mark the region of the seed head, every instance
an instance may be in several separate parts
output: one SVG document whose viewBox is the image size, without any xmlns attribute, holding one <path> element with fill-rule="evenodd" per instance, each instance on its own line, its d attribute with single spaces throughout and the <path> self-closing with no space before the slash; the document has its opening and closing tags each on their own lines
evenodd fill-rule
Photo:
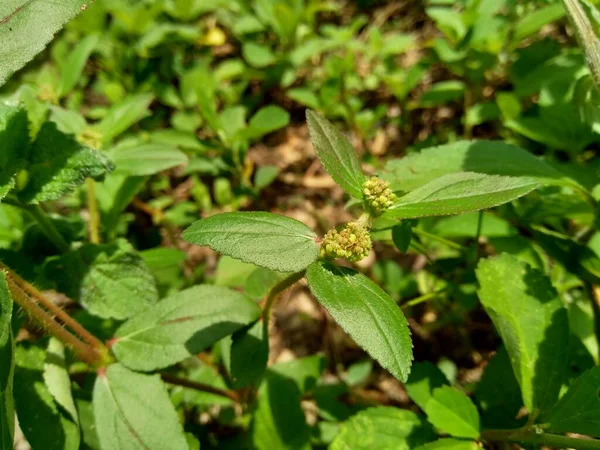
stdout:
<svg viewBox="0 0 600 450">
<path fill-rule="evenodd" d="M 397 199 L 397 197 L 389 187 L 389 183 L 377 177 L 372 177 L 363 184 L 363 194 L 366 207 L 373 217 L 378 217 L 391 207 Z"/>
<path fill-rule="evenodd" d="M 339 230 L 333 229 L 329 230 L 322 240 L 320 252 L 322 258 L 331 259 L 345 258 L 349 261 L 354 262 L 360 261 L 368 255 L 372 247 L 370 236 L 368 229 L 360 226 L 354 222 L 350 222 L 343 228 Z"/>
</svg>

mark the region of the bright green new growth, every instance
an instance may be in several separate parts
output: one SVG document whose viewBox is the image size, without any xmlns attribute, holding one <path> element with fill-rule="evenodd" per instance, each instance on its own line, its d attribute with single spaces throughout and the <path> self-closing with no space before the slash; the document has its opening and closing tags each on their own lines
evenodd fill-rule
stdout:
<svg viewBox="0 0 600 450">
<path fill-rule="evenodd" d="M 357 262 L 368 256 L 372 246 L 369 229 L 356 222 L 351 222 L 340 230 L 332 229 L 327 232 L 322 241 L 320 251 L 320 256 L 325 259 L 333 259 L 344 258 L 352 262 Z"/>
<path fill-rule="evenodd" d="M 366 208 L 370 213 L 372 217 L 378 217 L 391 207 L 397 199 L 397 197 L 390 188 L 388 182 L 383 180 L 378 177 L 372 177 L 363 184 L 363 190 L 364 200 Z"/>
</svg>

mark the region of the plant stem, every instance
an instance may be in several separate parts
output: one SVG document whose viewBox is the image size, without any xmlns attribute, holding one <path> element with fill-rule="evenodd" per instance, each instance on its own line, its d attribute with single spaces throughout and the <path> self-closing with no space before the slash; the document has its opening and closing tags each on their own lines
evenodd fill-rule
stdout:
<svg viewBox="0 0 600 450">
<path fill-rule="evenodd" d="M 546 433 L 538 433 L 533 430 L 487 430 L 482 433 L 482 439 L 488 441 L 505 441 L 527 443 L 533 443 L 542 444 L 549 447 L 558 448 L 571 448 L 577 450 L 600 450 L 600 440 L 584 439 L 570 437 Z"/>
<path fill-rule="evenodd" d="M 417 305 L 435 298 L 444 292 L 447 289 L 442 289 L 426 294 L 425 294 L 410 300 L 399 306 L 403 309 L 403 310 Z"/>
<path fill-rule="evenodd" d="M 90 333 L 69 315 L 47 298 L 34 286 L 23 279 L 9 268 L 0 262 L 0 269 L 4 270 L 8 273 L 8 277 L 14 281 L 18 286 L 30 296 L 37 300 L 42 305 L 53 314 L 65 325 L 69 327 L 81 338 L 99 351 L 108 354 L 108 351 L 102 342 Z"/>
<path fill-rule="evenodd" d="M 474 242 L 472 248 L 472 263 L 476 266 L 479 256 L 479 239 L 481 234 L 483 222 L 483 211 L 479 211 L 477 223 L 477 228 Z"/>
<path fill-rule="evenodd" d="M 51 316 L 36 303 L 32 301 L 24 291 L 9 277 L 7 277 L 7 283 L 12 297 L 16 303 L 28 313 L 30 317 L 36 320 L 45 330 L 59 339 L 73 351 L 79 359 L 88 364 L 95 367 L 102 365 L 104 359 L 96 349 L 85 344 L 55 321 Z"/>
<path fill-rule="evenodd" d="M 100 244 L 100 236 L 99 231 L 100 223 L 100 219 L 97 202 L 95 188 L 95 181 L 91 178 L 86 179 L 86 190 L 87 202 L 89 217 L 89 239 L 92 244 Z"/>
<path fill-rule="evenodd" d="M 452 241 L 446 239 L 435 235 L 426 231 L 417 228 L 413 228 L 412 231 L 415 234 L 422 237 L 436 241 L 456 250 L 463 252 L 467 250 L 465 247 Z"/>
<path fill-rule="evenodd" d="M 281 293 L 305 276 L 305 270 L 298 272 L 291 275 L 281 281 L 271 289 L 267 298 L 263 311 L 263 320 L 267 322 L 270 317 L 270 312 L 274 304 L 278 298 Z"/>
<path fill-rule="evenodd" d="M 46 235 L 62 253 L 69 252 L 70 246 L 58 231 L 55 226 L 39 205 L 23 205 L 23 208 L 31 214 L 38 223 Z"/>
<path fill-rule="evenodd" d="M 231 399 L 235 402 L 240 403 L 241 399 L 239 395 L 236 391 L 221 389 L 205 384 L 181 378 L 168 374 L 161 373 L 160 375 L 163 381 L 167 382 L 167 383 L 192 389 L 217 395 Z"/>
</svg>

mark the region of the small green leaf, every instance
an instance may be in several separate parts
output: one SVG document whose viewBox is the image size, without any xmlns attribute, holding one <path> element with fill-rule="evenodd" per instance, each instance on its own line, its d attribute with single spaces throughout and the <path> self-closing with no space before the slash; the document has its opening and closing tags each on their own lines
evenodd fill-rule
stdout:
<svg viewBox="0 0 600 450">
<path fill-rule="evenodd" d="M 121 102 L 113 106 L 108 112 L 102 121 L 98 124 L 97 129 L 101 133 L 103 142 L 108 143 L 131 127 L 131 126 L 150 114 L 149 107 L 154 98 L 152 94 L 140 94 L 126 98 Z"/>
<path fill-rule="evenodd" d="M 338 434 L 330 445 L 330 450 L 410 450 L 423 443 L 422 437 L 423 433 L 423 423 L 415 413 L 407 410 L 382 406 L 367 409 L 358 413 L 342 425 Z"/>
<path fill-rule="evenodd" d="M 27 203 L 34 203 L 55 200 L 72 191 L 80 185 L 89 177 L 98 179 L 113 170 L 114 165 L 102 152 L 88 148 L 77 142 L 73 136 L 64 134 L 58 130 L 56 124 L 52 122 L 46 122 L 42 127 L 29 150 L 28 163 L 28 183 L 19 194 L 20 199 Z"/>
<path fill-rule="evenodd" d="M 442 371 L 436 366 L 429 362 L 424 362 L 420 363 L 415 363 L 412 368 L 411 373 L 405 385 L 407 392 L 411 399 L 424 410 L 428 402 L 432 395 L 433 390 L 448 384 L 448 380 Z"/>
<path fill-rule="evenodd" d="M 21 107 L 0 104 L 0 200 L 2 200 L 14 186 L 14 177 L 24 164 L 24 159 L 29 142 L 28 121 L 26 110 Z"/>
<path fill-rule="evenodd" d="M 600 367 L 596 366 L 586 371 L 575 380 L 568 390 L 552 408 L 544 420 L 548 425 L 548 431 L 560 433 L 565 432 L 578 433 L 596 437 L 600 437 Z"/>
<path fill-rule="evenodd" d="M 400 198 L 384 215 L 385 217 L 402 219 L 466 213 L 494 207 L 514 200 L 536 189 L 539 185 L 536 181 L 526 178 L 486 175 L 469 172 L 447 174 L 419 188 Z"/>
<path fill-rule="evenodd" d="M 390 182 L 394 191 L 409 192 L 445 175 L 461 172 L 472 172 L 484 174 L 532 178 L 545 185 L 557 184 L 562 185 L 579 186 L 576 182 L 557 170 L 552 166 L 534 155 L 519 147 L 499 141 L 483 141 L 461 141 L 436 147 L 428 148 L 400 159 L 392 159 L 387 162 L 382 178 Z"/>
<path fill-rule="evenodd" d="M 114 162 L 116 166 L 116 173 L 131 176 L 144 176 L 157 174 L 165 170 L 185 164 L 188 160 L 187 156 L 183 152 L 172 146 L 164 144 L 143 144 L 135 146 L 120 148 L 111 153 Z"/>
<path fill-rule="evenodd" d="M 301 271 L 317 259 L 319 246 L 316 241 L 317 237 L 314 231 L 299 221 L 284 216 L 263 212 L 236 212 L 216 215 L 197 221 L 182 234 L 183 239 L 196 245 L 207 246 L 221 253 L 252 264 L 283 272 L 292 272 Z"/>
<path fill-rule="evenodd" d="M 225 345 L 229 345 L 229 347 L 225 352 L 225 363 L 231 378 L 231 384 L 236 389 L 247 386 L 255 382 L 261 378 L 266 370 L 269 356 L 269 352 L 268 331 L 266 322 L 262 321 L 256 321 L 255 323 L 236 332 L 231 337 L 231 339 L 224 340 Z"/>
<path fill-rule="evenodd" d="M 81 0 L 60 0 L 49 3 L 41 0 L 5 0 L 0 5 L 0 42 L 4 43 L 0 47 L 0 86 L 6 82 L 10 76 L 41 52 L 63 26 L 83 10 Z"/>
<path fill-rule="evenodd" d="M 80 41 L 70 53 L 61 70 L 61 80 L 58 92 L 59 96 L 62 97 L 70 93 L 75 87 L 80 78 L 86 63 L 99 41 L 99 35 L 93 34 L 85 37 Z"/>
<path fill-rule="evenodd" d="M 358 158 L 352 146 L 346 137 L 333 125 L 329 121 L 313 111 L 307 110 L 306 114 L 312 142 L 314 149 L 325 169 L 338 184 L 347 192 L 353 196 L 360 199 L 362 198 L 362 186 L 365 180 Z"/>
<path fill-rule="evenodd" d="M 268 370 L 268 374 L 276 374 L 294 381 L 295 384 L 303 395 L 314 390 L 326 367 L 327 361 L 325 356 L 318 354 L 310 356 L 299 358 L 288 361 L 280 362 L 270 366 Z"/>
<path fill-rule="evenodd" d="M 411 240 L 412 236 L 412 225 L 408 220 L 404 220 L 399 224 L 392 228 L 392 239 L 394 244 L 398 249 L 401 253 L 406 253 L 410 245 Z"/>
<path fill-rule="evenodd" d="M 46 385 L 55 402 L 68 412 L 72 421 L 77 424 L 79 423 L 78 415 L 73 398 L 71 388 L 71 382 L 67 368 L 65 358 L 65 348 L 61 341 L 53 337 L 49 340 L 44 367 L 43 376 Z"/>
<path fill-rule="evenodd" d="M 130 319 L 117 330 L 112 349 L 119 361 L 134 370 L 149 371 L 169 366 L 192 356 L 221 339 L 251 323 L 260 316 L 261 311 L 257 304 L 239 293 L 224 287 L 204 285 L 190 288 L 168 297 L 149 310 Z"/>
<path fill-rule="evenodd" d="M 416 448 L 415 450 L 476 450 L 480 448 L 475 442 L 471 441 L 461 440 L 449 438 L 445 438 L 432 442 L 428 443 L 422 446 Z"/>
<path fill-rule="evenodd" d="M 245 42 L 242 47 L 242 55 L 249 65 L 256 68 L 263 68 L 273 64 L 276 62 L 276 57 L 270 48 L 264 45 L 258 44 L 254 42 Z"/>
<path fill-rule="evenodd" d="M 280 107 L 275 105 L 271 105 L 262 108 L 253 115 L 249 122 L 247 134 L 250 139 L 257 139 L 267 134 L 287 126 L 290 121 L 290 117 L 289 113 Z"/>
<path fill-rule="evenodd" d="M 429 420 L 433 425 L 441 430 L 450 434 L 455 437 L 471 438 L 475 439 L 479 437 L 479 433 L 480 421 L 476 406 L 473 403 L 465 394 L 458 390 L 449 386 L 443 386 L 433 390 L 432 396 L 427 403 L 425 410 Z"/>
<path fill-rule="evenodd" d="M 164 385 L 158 375 L 149 376 L 133 372 L 118 364 L 114 364 L 99 373 L 94 387 L 93 402 L 95 421 L 102 450 L 126 449 L 131 450 L 188 450 L 188 446 L 182 426 Z"/>
<path fill-rule="evenodd" d="M 311 291 L 341 327 L 364 349 L 387 370 L 398 379 L 405 382 L 409 376 L 412 359 L 412 344 L 407 322 L 400 309 L 386 292 L 365 276 L 351 269 L 335 266 L 329 263 L 317 262 L 308 267 L 307 278 Z"/>
<path fill-rule="evenodd" d="M 14 409 L 13 386 L 14 367 L 15 363 L 14 358 L 14 344 L 11 325 L 13 305 L 11 295 L 6 280 L 6 272 L 0 270 L 0 448 L 10 449 L 13 445 L 14 427 Z"/>
<path fill-rule="evenodd" d="M 253 446 L 256 450 L 310 450 L 310 430 L 306 422 L 303 410 L 300 405 L 301 395 L 299 390 L 292 380 L 275 374 L 270 374 L 262 384 L 258 391 L 257 406 L 253 416 L 250 433 Z"/>
<path fill-rule="evenodd" d="M 126 319 L 144 311 L 158 301 L 158 294 L 154 279 L 142 259 L 126 241 L 121 240 L 115 243 L 102 245 L 86 244 L 74 251 L 46 261 L 45 276 L 55 281 L 58 290 L 79 301 L 90 313 L 105 318 Z"/>
<path fill-rule="evenodd" d="M 480 285 L 479 294 L 482 303 L 499 333 L 509 354 L 515 375 L 521 388 L 524 403 L 530 411 L 547 409 L 556 401 L 564 378 L 568 360 L 569 332 L 567 312 L 548 278 L 541 272 L 520 261 L 516 257 L 506 254 L 480 261 L 476 273 Z"/>
<path fill-rule="evenodd" d="M 15 404 L 20 427 L 33 450 L 78 450 L 80 446 L 80 431 L 77 423 L 73 422 L 70 414 L 66 412 L 56 403 L 52 394 L 44 379 L 44 366 L 46 359 L 46 353 L 42 348 L 20 344 L 16 350 L 16 363 L 14 385 Z"/>
</svg>

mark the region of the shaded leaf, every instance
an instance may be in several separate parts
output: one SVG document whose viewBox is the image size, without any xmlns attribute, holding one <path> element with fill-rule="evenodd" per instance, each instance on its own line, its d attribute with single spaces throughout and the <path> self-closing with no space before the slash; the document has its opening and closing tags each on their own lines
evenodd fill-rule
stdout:
<svg viewBox="0 0 600 450">
<path fill-rule="evenodd" d="M 473 438 L 475 439 L 479 437 L 479 433 L 480 421 L 476 406 L 473 403 L 465 394 L 458 390 L 449 386 L 443 386 L 433 390 L 432 396 L 428 401 L 425 410 L 429 421 L 436 427 L 450 434 L 455 437 Z"/>
<path fill-rule="evenodd" d="M 250 385 L 260 379 L 266 370 L 269 356 L 269 335 L 266 322 L 260 320 L 236 332 L 225 343 L 230 346 L 225 352 L 224 360 L 230 375 L 232 386 L 236 389 Z"/>
<path fill-rule="evenodd" d="M 14 177 L 24 164 L 24 159 L 29 142 L 28 122 L 26 110 L 21 107 L 0 104 L 0 200 L 2 200 L 14 186 Z"/>
<path fill-rule="evenodd" d="M 207 246 L 221 253 L 252 264 L 283 272 L 296 272 L 304 269 L 317 259 L 319 247 L 316 241 L 317 237 L 314 231 L 299 221 L 284 216 L 263 212 L 237 212 L 215 215 L 196 222 L 183 232 L 182 238 L 187 241 L 198 245 Z"/>
<path fill-rule="evenodd" d="M 312 143 L 316 153 L 325 169 L 338 184 L 351 195 L 357 198 L 362 198 L 362 186 L 365 180 L 358 158 L 352 146 L 346 137 L 333 125 L 329 121 L 318 114 L 307 109 L 306 115 Z"/>
<path fill-rule="evenodd" d="M 413 218 L 467 213 L 497 206 L 514 200 L 536 189 L 539 185 L 535 180 L 524 178 L 487 175 L 468 172 L 445 175 L 419 188 L 400 198 L 383 216 L 391 218 Z"/>
<path fill-rule="evenodd" d="M 411 373 L 405 385 L 407 392 L 411 399 L 424 411 L 434 389 L 448 384 L 448 380 L 442 371 L 436 366 L 429 362 L 420 362 L 414 364 L 412 368 Z"/>
<path fill-rule="evenodd" d="M 188 160 L 187 156 L 180 150 L 175 147 L 164 144 L 142 144 L 135 146 L 121 148 L 111 153 L 116 167 L 116 173 L 131 176 L 142 176 L 153 175 L 168 169 L 185 164 Z"/>
<path fill-rule="evenodd" d="M 126 449 L 131 450 L 188 450 L 188 445 L 181 424 L 165 388 L 158 375 L 149 376 L 133 372 L 118 364 L 114 364 L 99 373 L 94 387 L 93 402 L 95 421 L 102 450 Z"/>
<path fill-rule="evenodd" d="M 479 294 L 482 303 L 499 333 L 509 354 L 515 375 L 521 388 L 524 403 L 530 411 L 549 408 L 556 400 L 565 375 L 568 358 L 569 329 L 567 312 L 548 278 L 541 272 L 520 261 L 516 257 L 506 254 L 480 261 L 476 273 L 480 285 Z"/>
<path fill-rule="evenodd" d="M 112 346 L 112 350 L 120 362 L 135 370 L 148 371 L 166 367 L 181 361 L 198 353 L 202 350 L 254 321 L 259 317 L 261 310 L 255 303 L 239 293 L 224 287 L 204 285 L 190 288 L 168 297 L 147 311 L 132 318 L 118 329 Z"/>
<path fill-rule="evenodd" d="M 71 92 L 75 87 L 80 78 L 86 63 L 92 52 L 98 43 L 100 35 L 94 34 L 85 37 L 80 41 L 70 53 L 61 70 L 61 80 L 58 92 L 59 96 L 64 96 Z"/>
<path fill-rule="evenodd" d="M 454 439 L 450 438 L 445 438 L 432 442 L 428 443 L 415 449 L 416 450 L 476 450 L 480 447 L 475 442 L 471 441 Z"/>
<path fill-rule="evenodd" d="M 131 127 L 131 126 L 150 114 L 149 107 L 154 98 L 151 94 L 140 94 L 128 97 L 121 102 L 111 107 L 105 117 L 97 126 L 98 131 L 101 133 L 103 142 L 106 143 L 111 141 L 116 137 Z"/>
<path fill-rule="evenodd" d="M 67 368 L 65 358 L 65 348 L 61 341 L 53 337 L 51 337 L 46 352 L 43 375 L 44 381 L 55 402 L 62 407 L 65 411 L 69 413 L 71 420 L 78 425 L 78 415 L 73 398 L 71 390 L 71 382 Z"/>
<path fill-rule="evenodd" d="M 308 267 L 307 276 L 310 290 L 336 321 L 354 340 L 395 377 L 404 382 L 407 380 L 412 362 L 412 344 L 407 322 L 400 309 L 386 292 L 365 276 L 351 269 L 335 266 L 329 263 L 318 262 Z"/>
<path fill-rule="evenodd" d="M 14 344 L 11 325 L 13 306 L 11 295 L 6 280 L 6 272 L 0 270 L 0 448 L 10 449 L 13 445 L 14 427 L 14 409 L 13 386 L 14 367 L 15 363 L 14 358 Z"/>
</svg>

